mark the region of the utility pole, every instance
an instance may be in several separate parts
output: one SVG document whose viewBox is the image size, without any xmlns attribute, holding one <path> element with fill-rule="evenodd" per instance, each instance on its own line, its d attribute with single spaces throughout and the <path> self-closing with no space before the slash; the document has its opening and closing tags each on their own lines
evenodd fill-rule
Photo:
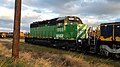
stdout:
<svg viewBox="0 0 120 67">
<path fill-rule="evenodd" d="M 17 58 L 19 58 L 19 45 L 20 33 L 20 29 L 21 15 L 21 0 L 15 0 L 15 11 L 14 15 L 15 13 L 14 18 L 14 29 L 13 33 L 14 31 L 13 35 L 13 39 L 12 52 L 12 57 L 16 59 Z"/>
</svg>

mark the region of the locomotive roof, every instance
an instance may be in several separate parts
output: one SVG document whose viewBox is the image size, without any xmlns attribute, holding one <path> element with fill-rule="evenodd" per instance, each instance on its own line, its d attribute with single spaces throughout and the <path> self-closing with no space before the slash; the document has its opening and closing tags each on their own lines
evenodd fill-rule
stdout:
<svg viewBox="0 0 120 67">
<path fill-rule="evenodd" d="M 63 20 L 68 17 L 77 17 L 75 16 L 66 16 L 62 17 L 54 18 L 53 19 L 40 21 L 36 21 L 31 24 L 37 24 L 47 22 L 52 21 L 56 21 Z"/>
<path fill-rule="evenodd" d="M 63 20 L 67 17 L 58 17 L 57 21 L 59 20 Z"/>
<path fill-rule="evenodd" d="M 120 22 L 113 22 L 109 23 L 103 23 L 99 25 L 107 25 L 116 24 L 114 25 L 120 24 Z"/>
<path fill-rule="evenodd" d="M 67 17 L 59 17 L 57 18 L 52 19 L 48 20 L 38 21 L 33 22 L 32 24 L 37 24 L 47 22 L 54 21 L 63 20 Z"/>
<path fill-rule="evenodd" d="M 76 16 L 64 16 L 66 17 L 62 17 L 54 18 L 49 20 L 37 21 L 30 24 L 30 26 L 31 28 L 36 27 L 47 25 L 49 26 L 54 25 L 56 25 L 58 22 L 63 23 L 64 20 L 66 20 L 66 18 L 72 18 L 70 17 L 74 18 L 75 17 L 76 19 Z"/>
<path fill-rule="evenodd" d="M 54 18 L 54 19 L 46 20 L 40 21 L 36 21 L 31 24 L 37 24 L 43 22 L 49 21 L 53 21 L 54 20 L 54 21 L 58 19 L 59 18 Z"/>
</svg>

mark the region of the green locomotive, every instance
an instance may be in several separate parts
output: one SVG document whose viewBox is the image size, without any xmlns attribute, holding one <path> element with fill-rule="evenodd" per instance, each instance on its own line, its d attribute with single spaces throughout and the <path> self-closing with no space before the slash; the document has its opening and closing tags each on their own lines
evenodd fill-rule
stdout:
<svg viewBox="0 0 120 67">
<path fill-rule="evenodd" d="M 49 20 L 46 20 L 34 22 L 31 24 L 30 25 L 30 37 L 25 38 L 26 43 L 27 42 L 34 43 L 39 43 L 39 41 L 45 41 L 49 42 L 53 44 L 55 44 L 55 46 L 68 47 L 77 47 L 84 44 L 85 43 L 87 43 L 88 35 L 88 25 L 82 23 L 81 19 L 79 17 L 73 16 L 67 16 L 63 17 L 60 17 Z"/>
</svg>

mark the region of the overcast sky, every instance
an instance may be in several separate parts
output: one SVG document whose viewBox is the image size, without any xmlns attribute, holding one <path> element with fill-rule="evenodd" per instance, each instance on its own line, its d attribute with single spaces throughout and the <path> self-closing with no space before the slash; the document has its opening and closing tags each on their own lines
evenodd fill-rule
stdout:
<svg viewBox="0 0 120 67">
<path fill-rule="evenodd" d="M 22 12 L 21 27 L 21 31 L 24 32 L 29 32 L 29 25 L 34 21 L 50 19 L 52 18 L 70 15 L 75 16 L 76 16 L 80 17 L 83 22 L 84 23 L 89 25 L 90 26 L 95 26 L 101 23 L 111 22 L 120 21 L 120 0 L 22 0 Z M 14 6 L 15 0 L 0 0 L 0 31 L 9 32 L 13 31 L 14 13 Z"/>
</svg>

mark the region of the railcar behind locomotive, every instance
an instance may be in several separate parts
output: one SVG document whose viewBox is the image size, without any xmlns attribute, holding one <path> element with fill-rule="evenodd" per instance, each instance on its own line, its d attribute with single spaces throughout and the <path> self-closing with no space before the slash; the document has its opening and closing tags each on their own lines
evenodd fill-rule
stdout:
<svg viewBox="0 0 120 67">
<path fill-rule="evenodd" d="M 100 33 L 101 31 L 99 39 L 100 43 L 99 41 L 100 45 L 100 52 L 102 52 L 102 54 L 109 55 L 115 55 L 116 57 L 120 57 L 120 22 L 116 22 L 112 23 L 104 23 L 100 25 L 100 30 L 101 28 Z"/>
<path fill-rule="evenodd" d="M 25 38 L 26 43 L 27 42 L 34 43 L 32 42 L 37 43 L 41 40 L 44 41 L 42 40 L 46 41 L 45 40 L 52 43 L 53 45 L 54 43 L 56 47 L 57 46 L 68 48 L 72 47 L 73 48 L 77 48 L 86 43 L 88 38 L 88 25 L 82 23 L 81 19 L 79 17 L 73 16 L 67 16 L 63 17 L 60 17 L 49 20 L 40 21 L 34 22 L 30 25 L 30 37 Z"/>
<path fill-rule="evenodd" d="M 90 46 L 90 50 L 95 53 L 99 53 L 103 55 L 110 56 L 117 56 L 115 57 L 120 58 L 120 22 L 114 22 L 112 23 L 103 23 L 98 26 L 97 26 L 95 30 L 92 30 L 92 28 L 91 29 L 92 31 L 90 32 L 92 33 L 91 36 L 89 34 L 89 38 L 90 36 L 91 38 L 92 39 L 88 38 L 88 43 Z"/>
</svg>

